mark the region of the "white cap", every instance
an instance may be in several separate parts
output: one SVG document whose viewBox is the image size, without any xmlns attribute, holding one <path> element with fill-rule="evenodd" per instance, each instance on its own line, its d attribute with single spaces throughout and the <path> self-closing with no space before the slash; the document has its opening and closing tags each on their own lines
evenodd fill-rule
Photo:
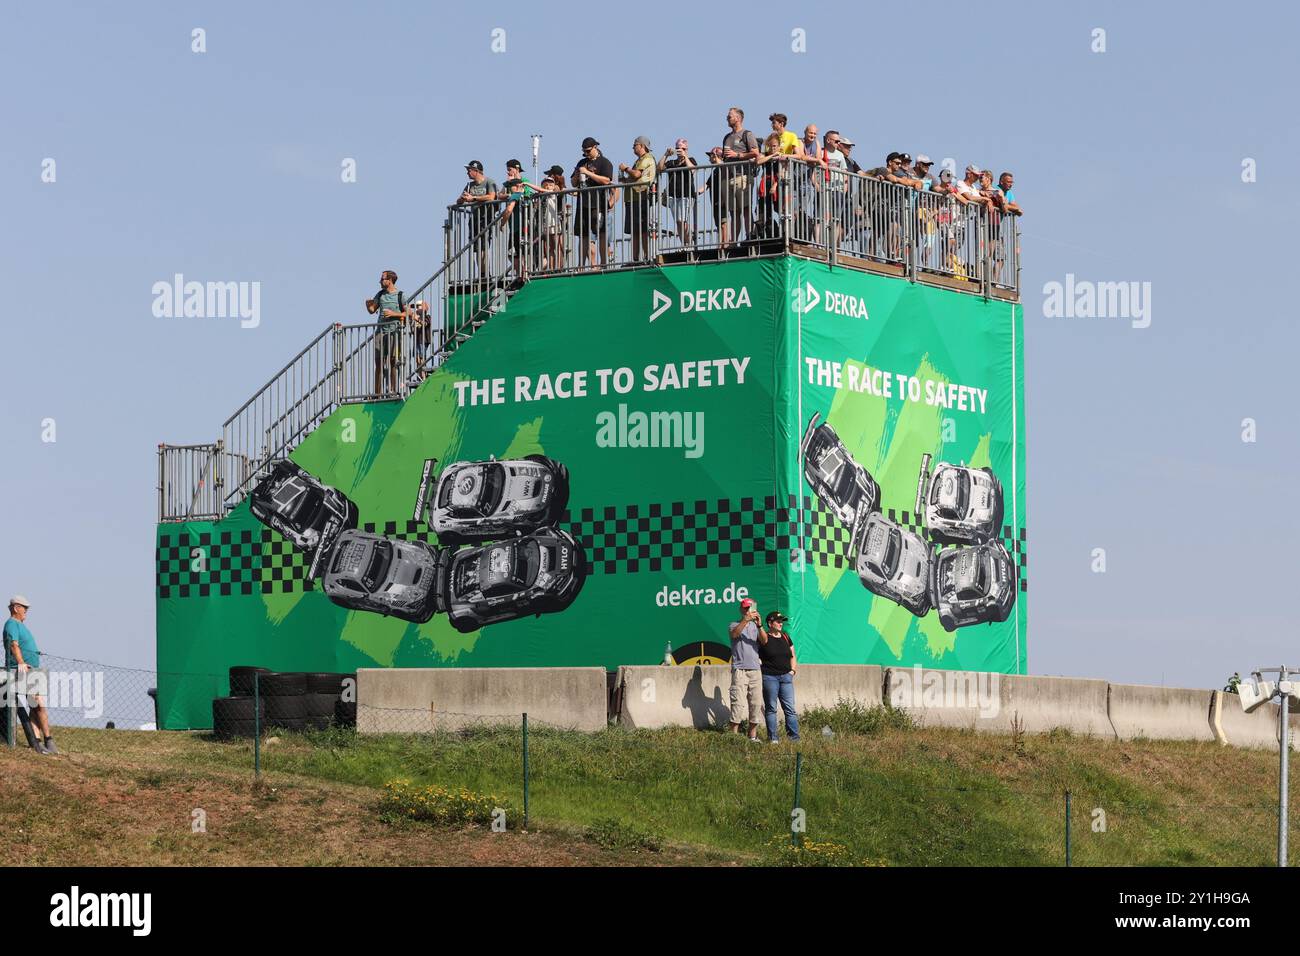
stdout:
<svg viewBox="0 0 1300 956">
<path fill-rule="evenodd" d="M 30 602 L 26 597 L 20 594 L 12 596 L 9 602 L 10 605 L 20 605 L 26 608 L 30 608 Z"/>
</svg>

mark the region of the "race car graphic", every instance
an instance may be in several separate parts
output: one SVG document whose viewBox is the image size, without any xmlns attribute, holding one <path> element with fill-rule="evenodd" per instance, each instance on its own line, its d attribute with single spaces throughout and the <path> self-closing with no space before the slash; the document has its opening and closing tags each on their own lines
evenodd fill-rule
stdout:
<svg viewBox="0 0 1300 956">
<path fill-rule="evenodd" d="M 489 624 L 567 608 L 578 595 L 585 577 L 585 557 L 580 546 L 569 533 L 548 526 L 524 536 L 462 549 L 451 554 L 445 594 L 445 605 L 451 623 L 457 630 L 468 632 Z"/>
<path fill-rule="evenodd" d="M 557 523 L 569 501 L 569 473 L 563 464 L 541 455 L 532 455 L 518 460 L 457 462 L 446 467 L 439 479 L 428 506 L 427 522 L 443 544 L 485 540 L 522 534 Z"/>
<path fill-rule="evenodd" d="M 977 545 L 951 548 L 940 551 L 931 562 L 930 582 L 931 600 L 938 612 L 941 625 L 948 631 L 973 624 L 1005 621 L 1009 616 L 1015 599 L 1016 577 L 1011 557 L 999 540 Z"/>
<path fill-rule="evenodd" d="M 311 577 L 317 577 L 318 564 L 341 532 L 357 527 L 358 507 L 337 489 L 327 486 L 290 460 L 282 459 L 271 463 L 269 474 L 257 484 L 250 496 L 250 510 L 254 517 L 278 532 L 300 550 L 316 553 L 309 572 Z"/>
<path fill-rule="evenodd" d="M 850 533 L 855 530 L 858 522 L 880 507 L 880 488 L 864 467 L 857 463 L 828 423 L 816 424 L 821 413 L 814 413 L 801 440 L 800 453 L 803 460 L 805 477 L 821 502 L 835 514 Z"/>
<path fill-rule="evenodd" d="M 871 513 L 860 525 L 854 544 L 856 554 L 855 567 L 863 586 L 873 593 L 901 605 L 918 617 L 926 615 L 930 607 L 930 568 L 932 557 L 931 549 L 921 536 L 902 527 L 878 513 Z"/>
<path fill-rule="evenodd" d="M 358 531 L 345 531 L 338 537 L 323 577 L 323 590 L 332 602 L 351 609 L 372 611 L 417 623 L 425 623 L 438 611 L 443 609 L 443 596 L 449 552 L 416 542 L 406 541 Z"/>
<path fill-rule="evenodd" d="M 930 454 L 923 456 L 918 482 L 916 512 L 924 515 L 925 524 L 933 540 L 942 543 L 980 543 L 998 538 L 1004 515 L 1003 489 L 1000 482 L 990 468 L 972 468 L 941 462 L 929 474 Z"/>
</svg>

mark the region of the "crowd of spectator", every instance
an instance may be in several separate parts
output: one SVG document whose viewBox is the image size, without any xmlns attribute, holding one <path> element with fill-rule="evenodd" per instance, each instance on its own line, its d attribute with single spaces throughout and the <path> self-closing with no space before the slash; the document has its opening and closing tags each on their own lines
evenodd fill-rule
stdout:
<svg viewBox="0 0 1300 956">
<path fill-rule="evenodd" d="M 465 167 L 469 179 L 455 205 L 467 218 L 463 225 L 474 248 L 479 273 L 486 276 L 492 236 L 504 233 L 514 274 L 564 268 L 571 232 L 577 268 L 607 267 L 613 257 L 615 208 L 622 201 L 622 234 L 629 241 L 631 262 L 647 261 L 652 234 L 659 225 L 655 204 L 663 204 L 671 219 L 663 234 L 676 237 L 684 249 L 694 248 L 703 226 L 697 202 L 707 193 L 719 250 L 725 252 L 743 241 L 777 237 L 782 229 L 781 217 L 797 209 L 795 238 L 813 243 L 842 242 L 848 237 L 869 241 L 872 254 L 894 260 L 904 254 L 904 204 L 919 212 L 930 234 L 916 239 L 928 248 L 945 237 L 951 246 L 970 210 L 984 210 L 995 231 L 1005 218 L 1023 214 L 1014 194 L 1014 175 L 969 164 L 959 179 L 952 163 L 937 170 L 927 154 L 890 151 L 881 166 L 865 169 L 853 158 L 854 142 L 833 128 L 821 134 L 815 124 L 806 124 L 801 138 L 788 128 L 788 116 L 777 111 L 769 115 L 770 132 L 762 137 L 746 127 L 744 109 L 730 107 L 721 143 L 706 150 L 707 164 L 700 164 L 683 136 L 656 159 L 648 136 L 636 136 L 630 148 L 631 162 L 612 163 L 594 136 L 582 140 L 580 157 L 567 176 L 563 167 L 553 164 L 536 185 L 528 180 L 518 159 L 509 160 L 501 185 L 486 175 L 481 160 L 471 160 Z M 903 189 L 872 190 L 871 182 L 888 182 Z"/>
<path fill-rule="evenodd" d="M 769 114 L 770 131 L 762 137 L 746 127 L 744 109 L 731 107 L 720 143 L 705 150 L 706 162 L 699 162 L 683 136 L 656 158 L 650 137 L 638 135 L 630 145 L 631 162 L 612 163 L 595 137 L 587 136 L 572 170 L 553 164 L 532 183 L 519 159 L 508 159 L 499 184 L 477 158 L 465 164 L 467 180 L 453 207 L 460 219 L 452 252 L 468 256 L 465 269 L 483 277 L 505 272 L 491 257 L 504 251 L 515 277 L 570 268 L 607 268 L 613 260 L 619 222 L 633 264 L 649 261 L 660 222 L 656 205 L 662 205 L 670 218 L 661 235 L 675 238 L 685 252 L 712 245 L 722 257 L 746 242 L 785 238 L 817 244 L 834 244 L 888 261 L 903 261 L 911 241 L 922 254 L 922 263 L 964 276 L 958 250 L 968 235 L 969 212 L 980 211 L 994 231 L 994 270 L 1001 269 L 1003 224 L 1023 214 L 1014 194 L 1014 176 L 968 164 L 959 179 L 951 162 L 937 170 L 930 156 L 891 150 L 880 166 L 864 169 L 854 158 L 855 143 L 839 131 L 806 124 L 801 137 L 789 129 L 786 114 Z M 375 388 L 388 395 L 401 390 L 402 324 L 410 324 L 412 348 L 422 355 L 431 346 L 432 332 L 427 302 L 408 303 L 392 270 L 382 272 L 379 291 L 365 301 L 379 325 L 374 347 Z M 701 240 L 706 225 L 700 208 L 710 209 L 715 238 Z M 917 228 L 904 228 L 911 215 Z"/>
</svg>

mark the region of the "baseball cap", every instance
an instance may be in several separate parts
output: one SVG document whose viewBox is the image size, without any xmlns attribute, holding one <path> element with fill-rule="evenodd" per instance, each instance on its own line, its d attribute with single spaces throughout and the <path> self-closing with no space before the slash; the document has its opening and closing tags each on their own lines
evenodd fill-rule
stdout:
<svg viewBox="0 0 1300 956">
<path fill-rule="evenodd" d="M 30 608 L 30 601 L 24 596 L 20 594 L 17 594 L 10 598 L 9 605 L 20 605 L 26 608 Z"/>
<path fill-rule="evenodd" d="M 926 154 L 918 154 L 915 160 L 916 164 L 932 165 L 933 161 Z"/>
<path fill-rule="evenodd" d="M 772 611 L 767 615 L 766 620 L 769 622 L 776 621 L 785 622 L 789 620 L 788 617 L 778 611 Z"/>
<path fill-rule="evenodd" d="M 507 169 L 512 168 L 520 169 L 522 172 L 522 163 L 517 159 L 511 159 L 507 161 L 506 166 Z"/>
<path fill-rule="evenodd" d="M 546 175 L 551 176 L 560 175 L 561 177 L 564 173 L 564 169 L 558 164 L 556 164 L 546 170 Z"/>
<path fill-rule="evenodd" d="M 749 598 L 745 598 L 740 602 L 740 606 L 741 610 L 747 610 L 755 605 L 755 601 Z"/>
<path fill-rule="evenodd" d="M 887 163 L 891 162 L 897 159 L 901 159 L 902 154 L 895 152 L 891 152 L 887 155 L 886 162 Z"/>
<path fill-rule="evenodd" d="M 855 146 L 855 142 L 842 136 L 841 136 L 839 140 L 840 145 L 845 146 L 851 147 Z"/>
<path fill-rule="evenodd" d="M 589 148 L 599 146 L 599 142 L 594 138 L 589 136 L 585 138 L 582 143 L 582 149 L 585 150 Z"/>
<path fill-rule="evenodd" d="M 904 164 L 910 164 L 912 160 L 911 156 L 905 152 L 899 153 L 899 157 Z"/>
<path fill-rule="evenodd" d="M 648 150 L 651 149 L 651 143 L 649 138 L 645 136 L 638 136 L 634 141 L 634 145 L 639 145 Z"/>
<path fill-rule="evenodd" d="M 472 160 L 464 166 L 468 170 L 473 170 L 482 172 L 484 169 L 483 164 L 478 160 Z"/>
</svg>

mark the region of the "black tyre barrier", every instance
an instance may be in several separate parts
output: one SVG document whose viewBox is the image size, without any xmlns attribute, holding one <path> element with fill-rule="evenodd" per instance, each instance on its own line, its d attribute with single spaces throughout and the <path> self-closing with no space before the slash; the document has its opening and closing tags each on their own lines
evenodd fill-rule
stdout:
<svg viewBox="0 0 1300 956">
<path fill-rule="evenodd" d="M 267 723 L 273 726 L 290 726 L 289 721 L 301 721 L 306 719 L 307 715 L 306 699 L 303 694 L 281 696 L 277 695 L 264 697 Z"/>
<path fill-rule="evenodd" d="M 334 716 L 336 724 L 343 727 L 355 727 L 357 716 L 357 704 L 354 702 L 348 702 L 340 700 L 335 703 Z"/>
<path fill-rule="evenodd" d="M 262 695 L 284 697 L 303 694 L 307 692 L 307 675 L 302 672 L 273 672 L 261 676 L 260 683 L 260 691 Z"/>
<path fill-rule="evenodd" d="M 312 718 L 324 718 L 327 724 L 334 714 L 338 695 L 327 693 L 308 693 L 302 696 L 305 709 L 305 716 Z"/>
<path fill-rule="evenodd" d="M 273 672 L 266 668 L 247 666 L 232 666 L 229 671 L 230 696 L 251 696 L 254 692 L 254 673 L 259 674 L 263 677 Z"/>
<path fill-rule="evenodd" d="M 314 673 L 310 672 L 305 674 L 306 682 L 306 693 L 339 695 L 342 690 L 343 681 L 347 678 L 354 676 L 349 674 L 320 672 Z"/>
</svg>

